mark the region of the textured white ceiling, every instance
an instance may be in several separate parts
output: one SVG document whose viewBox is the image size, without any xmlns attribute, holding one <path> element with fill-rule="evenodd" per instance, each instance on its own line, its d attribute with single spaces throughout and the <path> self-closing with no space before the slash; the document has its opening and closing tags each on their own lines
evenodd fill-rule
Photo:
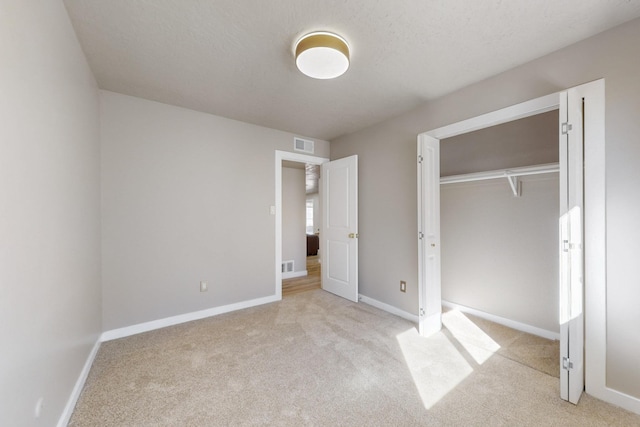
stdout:
<svg viewBox="0 0 640 427">
<path fill-rule="evenodd" d="M 407 111 L 422 103 L 536 58 L 634 18 L 640 16 L 640 0 L 314 0 L 64 0 L 73 24 L 100 87 L 104 89 L 158 101 L 295 133 L 299 135 L 329 140 Z M 293 44 L 301 36 L 316 29 L 335 32 L 348 39 L 352 52 L 351 68 L 340 78 L 328 81 L 310 79 L 296 70 L 293 55 Z"/>
</svg>

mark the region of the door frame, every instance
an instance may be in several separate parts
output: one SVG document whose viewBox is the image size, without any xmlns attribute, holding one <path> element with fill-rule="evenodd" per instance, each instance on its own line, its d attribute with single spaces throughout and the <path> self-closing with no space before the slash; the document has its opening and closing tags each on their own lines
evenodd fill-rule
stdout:
<svg viewBox="0 0 640 427">
<path fill-rule="evenodd" d="M 320 165 L 331 160 L 326 158 L 297 153 L 285 151 L 277 150 L 275 152 L 275 203 L 274 207 L 275 221 L 275 296 L 278 301 L 282 299 L 282 213 L 282 161 L 290 161 L 309 164 Z"/>
<path fill-rule="evenodd" d="M 584 214 L 585 270 L 584 308 L 585 328 L 585 391 L 598 398 L 632 410 L 635 402 L 627 396 L 606 387 L 606 204 L 605 181 L 605 155 L 604 94 L 605 80 L 601 79 L 582 85 L 582 94 L 595 100 L 591 113 L 596 117 L 589 125 L 585 124 L 584 155 L 586 167 L 584 173 L 584 197 L 586 201 Z M 418 135 L 418 142 L 424 135 L 439 140 L 474 131 L 558 109 L 560 104 L 560 92 L 558 92 L 425 132 Z M 419 274 L 419 285 L 424 293 L 428 292 L 423 275 Z M 418 210 L 419 222 L 423 220 L 421 206 L 421 193 L 418 202 Z M 420 270 L 424 269 L 424 259 L 419 259 Z"/>
<path fill-rule="evenodd" d="M 422 147 L 423 141 L 436 139 L 438 144 L 440 140 L 509 122 L 558 109 L 560 104 L 560 96 L 559 92 L 484 114 L 465 120 L 424 132 L 418 135 L 418 151 Z M 441 299 L 441 284 L 426 284 L 428 274 L 425 270 L 426 265 L 424 257 L 424 251 L 419 250 L 419 260 L 418 282 L 420 299 L 419 304 L 419 318 L 427 314 L 424 302 L 432 298 Z M 420 333 L 424 336 L 428 336 L 440 330 L 442 326 L 441 313 L 430 313 L 428 321 L 421 321 L 422 327 Z M 422 174 L 418 172 L 418 221 L 419 233 L 423 232 L 422 225 L 426 223 L 426 213 L 423 209 L 424 204 L 421 178 Z M 424 243 L 418 238 L 419 249 Z M 439 192 L 438 194 L 438 210 L 439 208 Z M 437 236 L 441 235 L 437 230 Z"/>
</svg>

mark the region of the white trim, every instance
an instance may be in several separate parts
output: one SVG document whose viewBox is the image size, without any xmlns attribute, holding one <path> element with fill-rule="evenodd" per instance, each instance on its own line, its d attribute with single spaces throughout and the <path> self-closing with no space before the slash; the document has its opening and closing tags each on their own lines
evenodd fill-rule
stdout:
<svg viewBox="0 0 640 427">
<path fill-rule="evenodd" d="M 606 380 L 607 347 L 606 248 L 607 244 L 606 225 L 606 203 L 605 136 L 605 80 L 602 79 L 577 87 L 581 95 L 586 98 L 585 115 L 591 112 L 602 120 L 590 121 L 590 127 L 585 134 L 584 156 L 585 160 L 585 212 L 585 352 L 585 387 L 587 393 L 597 398 L 636 413 L 640 415 L 640 399 L 607 387 Z"/>
<path fill-rule="evenodd" d="M 275 153 L 275 292 L 275 296 L 276 300 L 282 300 L 282 283 L 283 275 L 281 270 L 282 268 L 282 160 L 319 165 L 328 162 L 328 158 L 319 157 L 291 152 L 276 150 Z"/>
<path fill-rule="evenodd" d="M 369 297 L 359 294 L 358 300 L 363 303 L 367 304 L 382 310 L 400 317 L 417 324 L 419 320 L 418 316 L 404 311 L 388 304 L 379 301 Z"/>
<path fill-rule="evenodd" d="M 111 330 L 103 332 L 101 336 L 101 341 L 103 342 L 125 337 L 174 325 L 201 319 L 221 314 L 252 307 L 277 301 L 281 299 L 273 295 L 269 296 L 240 302 L 184 314 L 142 323 L 126 327 Z"/>
<path fill-rule="evenodd" d="M 84 387 L 87 378 L 93 363 L 101 344 L 101 340 L 99 338 L 95 343 L 86 360 L 82 370 L 76 382 L 57 424 L 58 427 L 65 427 L 69 422 L 75 408 L 78 399 Z"/>
<path fill-rule="evenodd" d="M 307 269 L 302 271 L 284 273 L 282 273 L 282 279 L 286 279 L 299 277 L 303 277 L 308 275 Z"/>
<path fill-rule="evenodd" d="M 464 313 L 470 314 L 483 319 L 517 330 L 552 340 L 559 340 L 560 336 L 559 332 L 554 332 L 516 321 L 495 315 L 444 300 L 442 300 L 442 305 L 448 308 L 457 310 Z"/>
<path fill-rule="evenodd" d="M 640 399 L 610 388 L 606 387 L 597 390 L 591 389 L 587 393 L 599 399 L 640 415 Z"/>
<path fill-rule="evenodd" d="M 443 139 L 505 123 L 539 114 L 557 109 L 559 105 L 559 92 L 548 95 L 491 112 L 425 132 L 425 134 L 438 139 Z"/>
</svg>

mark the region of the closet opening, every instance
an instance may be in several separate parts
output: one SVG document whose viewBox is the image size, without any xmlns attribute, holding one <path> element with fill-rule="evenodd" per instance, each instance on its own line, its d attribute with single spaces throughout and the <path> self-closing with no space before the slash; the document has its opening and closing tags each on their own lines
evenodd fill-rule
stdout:
<svg viewBox="0 0 640 427">
<path fill-rule="evenodd" d="M 459 310 L 499 344 L 496 353 L 507 355 L 514 360 L 555 377 L 559 377 L 558 267 L 559 157 L 559 111 L 554 110 L 440 140 L 440 179 L 441 285 L 444 325 L 447 326 L 447 310 Z M 496 333 L 496 323 L 507 327 Z"/>
<path fill-rule="evenodd" d="M 562 399 L 577 403 L 587 383 L 587 392 L 606 401 L 616 401 L 616 396 L 610 393 L 606 386 L 606 257 L 604 131 L 605 112 L 604 83 L 601 79 L 425 132 L 418 135 L 418 189 L 419 331 L 422 336 L 428 336 L 440 330 L 443 318 L 442 311 L 441 266 L 440 158 L 441 140 L 553 111 L 558 110 L 557 138 L 559 149 L 559 209 L 556 214 L 559 231 L 556 235 L 554 253 L 558 258 L 557 286 L 560 336 L 560 394 Z M 527 171 L 547 169 L 553 167 L 546 163 L 545 166 L 510 167 L 501 171 L 516 198 L 526 191 L 527 182 L 518 183 Z M 458 207 L 460 211 L 473 211 L 472 221 L 484 214 L 481 208 L 466 203 Z M 488 172 L 471 172 L 476 178 Z M 527 210 L 527 215 L 538 211 L 538 207 Z M 489 252 L 486 245 L 475 250 Z M 513 173 L 514 169 L 520 172 L 517 178 Z M 469 262 L 478 262 L 474 257 Z M 500 268 L 512 268 L 508 265 Z"/>
</svg>

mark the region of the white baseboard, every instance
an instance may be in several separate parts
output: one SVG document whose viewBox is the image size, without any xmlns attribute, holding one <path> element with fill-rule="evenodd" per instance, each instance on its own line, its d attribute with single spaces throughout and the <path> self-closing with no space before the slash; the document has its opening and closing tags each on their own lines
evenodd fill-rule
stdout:
<svg viewBox="0 0 640 427">
<path fill-rule="evenodd" d="M 610 388 L 606 387 L 600 390 L 594 390 L 587 385 L 586 392 L 594 397 L 622 408 L 640 415 L 640 399 Z"/>
<path fill-rule="evenodd" d="M 75 408 L 78 399 L 82 391 L 90 370 L 101 344 L 100 338 L 98 339 L 92 349 L 75 384 L 71 394 L 57 424 L 58 427 L 65 427 L 69 422 Z"/>
<path fill-rule="evenodd" d="M 282 279 L 286 279 L 298 277 L 303 277 L 308 275 L 307 269 L 302 271 L 292 272 L 282 273 Z"/>
<path fill-rule="evenodd" d="M 470 314 L 478 317 L 487 320 L 521 331 L 548 339 L 555 340 L 559 340 L 560 336 L 559 332 L 550 331 L 540 328 L 508 319 L 468 307 L 443 300 L 442 301 L 443 306 L 451 309 L 455 309 L 461 312 Z"/>
<path fill-rule="evenodd" d="M 419 320 L 417 315 L 409 313 L 390 305 L 365 296 L 359 293 L 359 301 L 367 304 L 400 317 L 415 323 L 417 324 Z"/>
<path fill-rule="evenodd" d="M 126 327 L 111 330 L 103 332 L 101 336 L 101 341 L 103 342 L 125 337 L 149 331 L 204 318 L 269 303 L 281 300 L 275 295 L 271 296 L 265 297 L 255 299 L 189 313 L 179 315 L 142 323 Z"/>
</svg>

